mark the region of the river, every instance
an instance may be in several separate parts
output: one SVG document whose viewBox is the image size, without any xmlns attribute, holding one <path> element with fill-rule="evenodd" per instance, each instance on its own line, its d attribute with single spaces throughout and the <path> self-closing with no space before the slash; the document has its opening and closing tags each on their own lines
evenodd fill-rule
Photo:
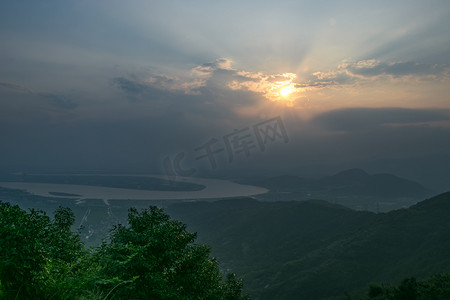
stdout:
<svg viewBox="0 0 450 300">
<path fill-rule="evenodd" d="M 249 196 L 267 193 L 267 189 L 260 187 L 239 184 L 228 180 L 199 178 L 193 177 L 177 177 L 176 181 L 198 184 L 206 187 L 198 191 L 156 191 L 118 188 L 87 185 L 61 184 L 25 182 L 0 182 L 1 187 L 24 190 L 32 194 L 48 197 L 60 198 L 59 197 L 79 199 L 128 200 L 162 200 L 207 199 L 239 197 Z M 156 175 L 143 175 L 127 175 L 130 176 L 145 176 L 165 179 L 165 177 Z M 59 196 L 51 193 L 77 194 L 81 196 Z M 74 176 L 79 174 L 70 174 Z M 125 176 L 121 173 L 120 176 Z"/>
</svg>

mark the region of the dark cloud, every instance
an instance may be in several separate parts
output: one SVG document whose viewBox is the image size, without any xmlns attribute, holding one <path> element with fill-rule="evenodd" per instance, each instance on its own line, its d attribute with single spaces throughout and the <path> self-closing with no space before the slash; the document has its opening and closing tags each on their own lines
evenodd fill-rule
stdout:
<svg viewBox="0 0 450 300">
<path fill-rule="evenodd" d="M 136 96 L 142 94 L 147 87 L 145 84 L 140 83 L 135 80 L 131 80 L 124 77 L 117 77 L 113 79 L 112 80 L 112 84 L 125 92 L 126 94 Z"/>
<path fill-rule="evenodd" d="M 2 132 L 2 146 L 0 150 L 0 166 L 6 166 L 48 169 L 71 170 L 90 169 L 162 172 L 161 164 L 164 157 L 168 156 L 172 157 L 181 151 L 190 155 L 187 165 L 200 169 L 202 165 L 195 160 L 196 148 L 213 138 L 220 140 L 226 135 L 236 130 L 248 127 L 265 120 L 244 119 L 236 117 L 224 107 L 216 105 L 202 105 L 193 101 L 180 101 L 156 116 L 125 119 L 104 119 L 100 118 L 81 122 L 60 122 L 57 127 L 52 120 L 44 119 L 29 120 L 27 124 L 8 128 Z M 370 165 L 374 158 L 385 159 L 424 157 L 436 153 L 447 153 L 450 148 L 450 129 L 437 126 L 409 126 L 413 124 L 450 120 L 448 111 L 393 108 L 362 108 L 339 110 L 323 113 L 311 121 L 298 122 L 296 118 L 285 115 L 281 116 L 289 136 L 288 144 L 276 139 L 264 153 L 253 151 L 250 157 L 243 157 L 231 164 L 224 157 L 216 170 L 210 170 L 208 165 L 202 166 L 214 176 L 223 175 L 240 175 L 247 171 L 263 175 L 273 174 L 276 170 L 285 174 L 293 168 L 298 168 L 307 173 L 315 170 L 320 163 L 324 172 L 331 172 L 350 167 Z M 187 94 L 183 100 L 199 99 Z M 406 126 L 385 126 L 394 123 Z M 396 169 L 392 167 L 394 174 Z"/>
<path fill-rule="evenodd" d="M 183 80 L 177 77 L 174 77 L 163 74 L 153 74 L 145 78 L 139 78 L 136 76 L 132 76 L 132 78 L 121 77 L 117 77 L 112 80 L 112 85 L 117 87 L 123 91 L 131 100 L 142 100 L 145 98 L 157 98 L 163 95 L 169 95 L 173 94 L 182 95 L 200 95 L 200 89 L 206 86 L 207 79 L 203 78 L 191 78 Z M 208 73 L 209 78 L 212 72 Z"/>
<path fill-rule="evenodd" d="M 111 80 L 113 86 L 122 91 L 130 102 L 151 102 L 155 105 L 159 105 L 156 103 L 166 103 L 163 105 L 166 105 L 173 101 L 175 97 L 183 97 L 182 92 L 168 88 L 172 84 L 174 80 L 164 75 L 155 75 L 148 78 L 139 78 L 135 75 L 128 77 L 116 77 Z"/>
<path fill-rule="evenodd" d="M 358 131 L 365 130 L 382 125 L 419 124 L 430 122 L 446 121 L 450 120 L 450 110 L 417 109 L 395 108 L 351 108 L 347 109 L 336 110 L 324 113 L 316 117 L 313 121 L 313 123 L 327 130 L 336 131 Z"/>
<path fill-rule="evenodd" d="M 231 66 L 232 62 L 230 59 L 226 58 L 219 58 L 212 62 L 208 62 L 193 68 L 192 71 L 197 74 L 207 76 L 211 73 L 217 70 L 230 70 L 234 69 Z"/>
<path fill-rule="evenodd" d="M 31 93 L 32 91 L 29 89 L 21 85 L 16 84 L 12 83 L 4 82 L 0 82 L 0 88 L 4 88 L 13 90 L 18 91 Z"/>
<path fill-rule="evenodd" d="M 48 102 L 51 106 L 69 110 L 74 109 L 79 106 L 76 102 L 63 96 L 52 93 L 37 93 L 26 87 L 15 83 L 0 82 L 0 88 L 4 88 L 11 91 L 16 92 L 24 92 L 30 96 L 35 97 L 39 100 L 44 100 Z"/>
<path fill-rule="evenodd" d="M 49 101 L 52 106 L 60 108 L 69 110 L 74 109 L 78 107 L 78 103 L 75 103 L 74 101 L 55 94 L 47 93 L 38 93 L 38 96 Z"/>
</svg>

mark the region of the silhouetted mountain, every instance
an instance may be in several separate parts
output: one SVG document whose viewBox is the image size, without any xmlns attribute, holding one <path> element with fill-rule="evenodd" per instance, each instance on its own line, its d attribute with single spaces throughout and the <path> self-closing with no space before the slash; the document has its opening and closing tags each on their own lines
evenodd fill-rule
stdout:
<svg viewBox="0 0 450 300">
<path fill-rule="evenodd" d="M 354 168 L 356 169 L 351 169 L 340 172 L 332 176 L 326 177 L 320 180 L 320 184 L 325 185 L 354 185 L 364 180 L 367 180 L 370 176 L 369 174 L 364 171 L 365 170 Z"/>
<path fill-rule="evenodd" d="M 395 176 L 391 174 L 378 174 L 370 175 L 359 169 L 353 169 L 341 172 L 333 176 L 322 179 L 317 182 L 317 186 L 329 189 L 341 194 L 351 194 L 381 197 L 408 197 L 421 198 L 429 195 L 430 191 L 419 184 L 415 182 Z"/>
<path fill-rule="evenodd" d="M 171 205 L 168 210 L 173 216 L 188 224 L 190 229 L 198 232 L 200 241 L 211 245 L 214 253 L 222 263 L 222 268 L 236 272 L 243 277 L 247 291 L 262 299 L 320 299 L 327 297 L 342 295 L 346 292 L 361 293 L 370 282 L 398 282 L 404 278 L 414 276 L 422 279 L 435 273 L 450 272 L 450 192 L 423 201 L 407 209 L 403 209 L 381 214 L 351 210 L 342 206 L 322 201 L 282 202 L 260 202 L 249 199 L 241 199 L 230 201 L 186 203 Z"/>
</svg>

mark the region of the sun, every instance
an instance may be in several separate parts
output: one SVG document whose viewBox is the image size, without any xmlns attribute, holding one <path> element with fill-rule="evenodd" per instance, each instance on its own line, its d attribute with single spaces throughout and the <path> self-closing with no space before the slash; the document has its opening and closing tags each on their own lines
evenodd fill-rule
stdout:
<svg viewBox="0 0 450 300">
<path fill-rule="evenodd" d="M 296 90 L 291 86 L 287 86 L 283 88 L 279 92 L 281 96 L 285 97 L 289 95 L 290 94 Z"/>
</svg>

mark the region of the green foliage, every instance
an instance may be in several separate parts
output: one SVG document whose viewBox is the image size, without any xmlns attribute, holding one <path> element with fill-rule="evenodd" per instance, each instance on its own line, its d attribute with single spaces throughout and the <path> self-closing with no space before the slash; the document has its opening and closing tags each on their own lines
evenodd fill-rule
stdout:
<svg viewBox="0 0 450 300">
<path fill-rule="evenodd" d="M 54 215 L 54 223 L 60 230 L 65 231 L 69 231 L 71 226 L 74 224 L 75 220 L 75 216 L 73 212 L 68 208 L 59 207 L 55 212 Z"/>
<path fill-rule="evenodd" d="M 443 300 L 450 299 L 450 273 L 444 273 L 442 274 L 437 274 L 422 281 L 418 281 L 413 277 L 404 279 L 398 286 L 374 284 L 370 284 L 368 293 L 366 297 L 362 298 L 362 300 Z"/>
<path fill-rule="evenodd" d="M 3 298 L 28 299 L 48 299 L 50 295 L 57 293 L 59 289 L 58 278 L 67 278 L 74 274 L 85 252 L 78 236 L 69 230 L 74 221 L 73 213 L 69 209 L 60 208 L 56 211 L 53 222 L 44 212 L 31 209 L 28 213 L 16 205 L 12 206 L 8 203 L 0 203 L 0 278 Z M 65 289 L 62 293 L 66 295 Z"/>
<path fill-rule="evenodd" d="M 76 218 L 70 209 L 61 207 L 55 210 L 53 221 L 42 212 L 31 210 L 27 212 L 16 206 L 0 202 L 0 299 L 249 299 L 242 292 L 242 283 L 233 273 L 224 282 L 216 261 L 210 257 L 210 249 L 206 246 L 194 244 L 196 234 L 188 232 L 185 225 L 178 221 L 172 220 L 160 209 L 153 207 L 139 212 L 135 209 L 130 209 L 128 217 L 129 226 L 118 225 L 112 229 L 108 240 L 103 242 L 101 246 L 90 251 L 85 250 L 77 235 L 70 230 Z"/>
<path fill-rule="evenodd" d="M 24 298 L 25 295 L 36 296 L 39 289 L 39 284 L 37 277 L 47 262 L 45 247 L 46 235 L 50 221 L 43 213 L 33 210 L 28 213 L 22 210 L 17 206 L 13 206 L 7 203 L 0 203 L 0 256 L 1 260 L 0 271 L 0 281 L 2 284 L 2 292 L 5 297 L 12 297 L 13 295 L 19 299 Z"/>
<path fill-rule="evenodd" d="M 96 254 L 96 258 L 104 266 L 101 277 L 110 278 L 115 275 L 115 281 L 105 281 L 101 282 L 105 291 L 114 288 L 114 295 L 119 298 L 126 297 L 141 299 L 145 298 L 158 299 L 222 299 L 222 294 L 228 293 L 228 281 L 222 286 L 221 281 L 221 275 L 219 271 L 217 262 L 209 257 L 209 247 L 193 244 L 197 234 L 187 232 L 185 225 L 178 221 L 172 220 L 162 210 L 155 207 L 151 207 L 140 212 L 133 208 L 128 212 L 129 227 L 120 225 L 113 228 L 108 242 L 104 242 Z M 242 285 L 240 291 L 235 293 L 240 296 L 242 289 Z"/>
<path fill-rule="evenodd" d="M 247 295 L 242 295 L 243 284 L 242 280 L 238 279 L 235 273 L 230 273 L 228 274 L 227 275 L 226 280 L 224 288 L 224 295 L 223 299 L 230 300 L 237 299 L 242 300 L 246 300 L 251 298 Z"/>
</svg>

